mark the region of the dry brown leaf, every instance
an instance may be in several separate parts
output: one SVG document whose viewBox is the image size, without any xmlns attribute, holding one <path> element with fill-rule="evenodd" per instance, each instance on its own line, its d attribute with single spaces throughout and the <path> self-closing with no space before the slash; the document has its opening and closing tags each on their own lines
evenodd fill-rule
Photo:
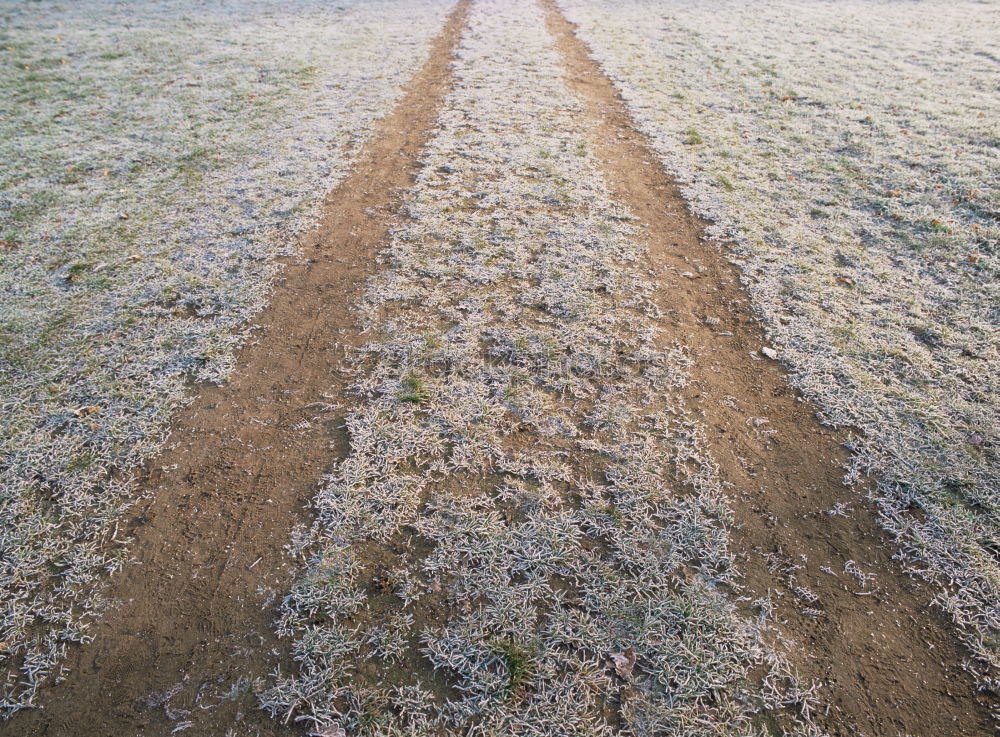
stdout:
<svg viewBox="0 0 1000 737">
<path fill-rule="evenodd" d="M 619 676 L 626 679 L 630 677 L 636 661 L 636 655 L 634 649 L 629 647 L 622 653 L 613 653 L 609 656 L 615 669 Z"/>
<path fill-rule="evenodd" d="M 83 406 L 76 409 L 73 413 L 78 417 L 84 417 L 101 411 L 102 407 L 99 405 L 90 405 L 88 406 Z"/>
</svg>

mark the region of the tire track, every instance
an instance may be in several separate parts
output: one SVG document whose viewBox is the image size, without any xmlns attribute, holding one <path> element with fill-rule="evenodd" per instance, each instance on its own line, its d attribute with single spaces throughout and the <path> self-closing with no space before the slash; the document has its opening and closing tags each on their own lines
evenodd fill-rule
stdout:
<svg viewBox="0 0 1000 737">
<path fill-rule="evenodd" d="M 568 72 L 567 84 L 578 95 L 595 127 L 594 144 L 612 194 L 638 217 L 650 268 L 663 276 L 655 301 L 671 319 L 671 338 L 689 346 L 694 364 L 687 400 L 710 430 L 708 440 L 722 476 L 732 487 L 736 524 L 731 533 L 737 564 L 753 597 L 769 597 L 781 634 L 794 643 L 790 655 L 803 675 L 825 684 L 820 696 L 831 708 L 815 719 L 833 735 L 886 735 L 991 734 L 990 704 L 962 665 L 965 656 L 946 619 L 929 605 L 934 593 L 905 574 L 892 555 L 894 544 L 875 522 L 875 510 L 857 490 L 845 488 L 841 479 L 849 457 L 841 444 L 847 436 L 822 427 L 809 407 L 788 384 L 780 364 L 760 355 L 766 339 L 740 286 L 738 270 L 728 263 L 721 248 L 702 239 L 704 224 L 690 214 L 676 184 L 662 168 L 648 140 L 634 128 L 623 101 L 552 0 L 542 0 Z M 866 585 L 858 579 L 872 573 L 876 577 Z"/>
<path fill-rule="evenodd" d="M 594 123 L 564 83 L 559 54 L 536 0 L 476 0 L 456 57 L 454 85 L 405 206 L 408 216 L 382 254 L 357 311 L 372 337 L 345 367 L 356 376 L 359 404 L 348 416 L 350 454 L 333 469 L 316 496 L 316 523 L 303 543 L 310 561 L 283 604 L 279 632 L 295 639 L 296 672 L 276 679 L 262 701 L 280 721 L 309 723 L 314 734 L 389 735 L 481 735 L 751 734 L 773 720 L 809 731 L 801 719 L 813 701 L 760 634 L 756 615 L 742 616 L 721 584 L 733 579 L 726 529 L 730 514 L 716 468 L 681 390 L 688 383 L 687 358 L 669 333 L 657 344 L 668 322 L 650 299 L 655 293 L 627 203 L 609 193 L 588 142 Z"/>
<path fill-rule="evenodd" d="M 228 385 L 199 387 L 199 397 L 176 417 L 168 448 L 147 467 L 143 483 L 157 487 L 152 501 L 121 533 L 133 539 L 135 561 L 112 581 L 108 595 L 121 604 L 94 626 L 94 641 L 71 652 L 64 682 L 41 693 L 42 710 L 19 713 L 0 728 L 4 735 L 98 736 L 167 734 L 191 722 L 184 735 L 279 734 L 289 731 L 268 720 L 257 707 L 252 683 L 287 658 L 272 635 L 273 599 L 288 586 L 295 568 L 284 549 L 294 524 L 305 521 L 304 509 L 318 480 L 344 445 L 341 406 L 331 403 L 331 391 L 339 397 L 346 381 L 330 372 L 342 347 L 359 342 L 349 306 L 357 301 L 364 278 L 373 270 L 375 250 L 387 236 L 399 204 L 399 191 L 411 184 L 418 152 L 433 128 L 440 103 L 450 84 L 449 62 L 467 13 L 467 0 L 459 2 L 431 47 L 430 54 L 391 113 L 381 123 L 353 170 L 327 198 L 318 227 L 303 240 L 301 261 L 286 266 L 266 310 L 260 316 Z"/>
</svg>

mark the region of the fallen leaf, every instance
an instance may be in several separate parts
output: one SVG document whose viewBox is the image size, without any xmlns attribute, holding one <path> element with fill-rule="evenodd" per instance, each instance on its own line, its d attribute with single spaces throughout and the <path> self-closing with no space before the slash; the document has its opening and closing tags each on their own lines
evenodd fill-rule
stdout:
<svg viewBox="0 0 1000 737">
<path fill-rule="evenodd" d="M 78 417 L 85 417 L 91 414 L 97 413 L 101 411 L 102 407 L 99 405 L 90 405 L 88 406 L 83 406 L 76 409 L 73 413 Z"/>
<path fill-rule="evenodd" d="M 629 678 L 636 662 L 636 656 L 633 648 L 629 647 L 622 653 L 611 653 L 610 658 L 618 675 L 624 678 Z"/>
</svg>

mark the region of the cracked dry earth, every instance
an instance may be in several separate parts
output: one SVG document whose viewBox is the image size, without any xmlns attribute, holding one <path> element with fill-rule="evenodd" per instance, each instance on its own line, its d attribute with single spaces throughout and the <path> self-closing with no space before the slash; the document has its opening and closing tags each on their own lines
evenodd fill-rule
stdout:
<svg viewBox="0 0 1000 737">
<path fill-rule="evenodd" d="M 146 479 L 160 488 L 148 514 L 134 524 L 136 565 L 111 585 L 123 603 L 73 657 L 67 681 L 43 692 L 40 711 L 15 715 L 0 731 L 9 735 L 250 734 L 387 735 L 987 735 L 990 706 L 961 667 L 963 655 L 926 592 L 904 576 L 860 495 L 839 482 L 846 454 L 784 382 L 779 364 L 759 357 L 763 337 L 724 253 L 700 238 L 700 229 L 611 88 L 553 5 L 526 0 L 476 0 L 457 5 L 424 66 L 347 181 L 330 198 L 324 223 L 305 245 L 311 262 L 289 265 L 230 385 L 209 389 L 175 421 L 176 447 L 151 467 L 188 464 L 173 477 Z M 252 428 L 251 417 L 271 419 L 271 427 Z"/>
</svg>

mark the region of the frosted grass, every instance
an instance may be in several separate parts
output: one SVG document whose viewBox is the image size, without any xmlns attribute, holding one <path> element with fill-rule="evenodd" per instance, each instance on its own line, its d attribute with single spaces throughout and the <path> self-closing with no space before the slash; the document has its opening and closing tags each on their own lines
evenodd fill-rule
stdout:
<svg viewBox="0 0 1000 737">
<path fill-rule="evenodd" d="M 357 404 L 346 420 L 351 452 L 333 470 L 315 500 L 316 522 L 291 545 L 308 566 L 283 604 L 279 633 L 292 639 L 297 671 L 278 675 L 262 704 L 282 721 L 304 723 L 315 735 L 734 735 L 765 734 L 775 718 L 792 733 L 808 733 L 813 694 L 795 680 L 767 640 L 765 619 L 739 615 L 730 585 L 735 577 L 727 544 L 730 513 L 700 427 L 681 404 L 688 359 L 663 333 L 629 212 L 611 200 L 587 143 L 591 132 L 561 78 L 561 66 L 539 6 L 529 0 L 484 0 L 474 3 L 455 63 L 456 89 L 445 98 L 439 129 L 425 149 L 416 185 L 405 198 L 406 213 L 357 312 L 370 340 L 351 361 Z"/>
<path fill-rule="evenodd" d="M 171 412 L 188 400 L 187 381 L 223 381 L 233 366 L 233 351 L 243 338 L 241 328 L 265 303 L 278 258 L 295 254 L 295 234 L 312 222 L 320 197 L 344 175 L 356 151 L 424 58 L 452 3 L 444 0 L 393 0 L 285 3 L 276 1 L 127 3 L 94 0 L 59 4 L 0 2 L 0 605 L 0 715 L 31 705 L 38 686 L 56 669 L 68 642 L 87 640 L 87 623 L 103 606 L 99 583 L 128 559 L 118 522 L 141 493 L 128 473 L 161 447 Z"/>
<path fill-rule="evenodd" d="M 910 568 L 940 584 L 937 602 L 954 618 L 975 658 L 973 665 L 984 687 L 1000 687 L 1000 303 L 998 265 L 1000 234 L 1000 9 L 995 2 L 733 2 L 558 0 L 599 63 L 615 82 L 641 129 L 649 135 L 664 164 L 678 177 L 694 210 L 713 222 L 709 235 L 730 242 L 754 302 L 796 383 L 821 409 L 826 423 L 857 428 L 848 483 L 872 475 L 884 526 L 897 536 Z"/>
</svg>

